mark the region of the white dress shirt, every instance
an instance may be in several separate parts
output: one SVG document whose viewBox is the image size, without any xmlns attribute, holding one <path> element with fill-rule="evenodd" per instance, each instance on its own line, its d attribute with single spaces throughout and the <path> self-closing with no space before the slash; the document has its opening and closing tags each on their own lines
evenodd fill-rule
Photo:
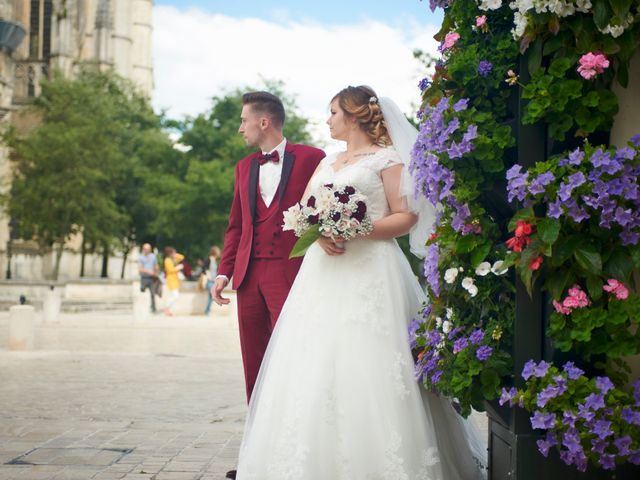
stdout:
<svg viewBox="0 0 640 480">
<path fill-rule="evenodd" d="M 261 196 L 268 208 L 273 200 L 279 185 L 281 177 L 282 167 L 286 144 L 286 138 L 283 138 L 282 142 L 269 152 L 263 152 L 263 154 L 270 154 L 277 150 L 279 157 L 279 162 L 275 163 L 270 161 L 260 166 L 259 173 L 259 185 Z"/>
</svg>

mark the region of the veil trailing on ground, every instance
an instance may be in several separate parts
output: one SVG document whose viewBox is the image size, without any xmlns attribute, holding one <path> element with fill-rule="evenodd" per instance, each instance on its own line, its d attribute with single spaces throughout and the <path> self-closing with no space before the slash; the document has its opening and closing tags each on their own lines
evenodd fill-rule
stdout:
<svg viewBox="0 0 640 480">
<path fill-rule="evenodd" d="M 435 221 L 436 211 L 435 207 L 422 195 L 416 196 L 415 182 L 409 170 L 412 150 L 417 138 L 418 132 L 414 126 L 410 123 L 393 100 L 387 97 L 381 97 L 379 102 L 391 140 L 405 167 L 402 173 L 400 192 L 402 196 L 406 197 L 408 205 L 410 211 L 418 215 L 418 221 L 412 228 L 410 232 L 410 242 L 411 252 L 420 258 L 424 258 L 427 250 L 425 245 L 428 237 L 431 233 Z"/>
</svg>

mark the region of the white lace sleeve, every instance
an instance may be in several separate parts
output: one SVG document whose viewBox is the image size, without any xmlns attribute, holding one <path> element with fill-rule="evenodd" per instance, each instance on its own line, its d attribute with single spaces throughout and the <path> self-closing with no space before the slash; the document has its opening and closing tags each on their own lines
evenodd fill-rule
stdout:
<svg viewBox="0 0 640 480">
<path fill-rule="evenodd" d="M 403 161 L 393 147 L 388 147 L 378 154 L 378 165 L 379 170 L 383 170 L 391 167 L 397 165 L 403 165 Z"/>
</svg>

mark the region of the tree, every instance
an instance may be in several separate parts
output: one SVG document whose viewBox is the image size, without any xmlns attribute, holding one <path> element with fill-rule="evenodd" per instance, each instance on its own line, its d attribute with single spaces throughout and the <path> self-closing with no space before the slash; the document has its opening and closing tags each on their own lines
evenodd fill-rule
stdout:
<svg viewBox="0 0 640 480">
<path fill-rule="evenodd" d="M 160 124 L 145 98 L 138 94 L 132 84 L 111 72 L 101 72 L 90 66 L 84 66 L 73 80 L 54 74 L 51 80 L 43 82 L 41 96 L 36 98 L 30 111 L 38 118 L 38 125 L 24 133 L 11 128 L 3 134 L 4 139 L 13 152 L 15 176 L 10 194 L 3 199 L 10 216 L 15 219 L 22 238 L 34 238 L 43 250 L 56 245 L 56 257 L 53 276 L 57 280 L 64 244 L 73 235 L 83 233 L 83 242 L 101 246 L 105 257 L 110 253 L 114 239 L 131 238 L 134 230 L 130 206 L 135 204 L 135 182 L 141 179 L 133 174 L 136 170 L 138 149 L 144 145 L 144 132 L 151 130 L 159 131 Z"/>
</svg>

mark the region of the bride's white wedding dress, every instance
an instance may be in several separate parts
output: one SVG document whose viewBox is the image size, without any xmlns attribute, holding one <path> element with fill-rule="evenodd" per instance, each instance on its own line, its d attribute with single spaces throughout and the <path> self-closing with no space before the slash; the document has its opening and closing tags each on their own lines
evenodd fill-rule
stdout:
<svg viewBox="0 0 640 480">
<path fill-rule="evenodd" d="M 309 248 L 274 331 L 253 393 L 240 454 L 237 479 L 242 480 L 471 480 L 483 477 L 469 446 L 470 435 L 464 421 L 454 412 L 448 402 L 424 391 L 414 379 L 412 358 L 408 341 L 407 325 L 426 298 L 395 240 L 358 239 L 348 242 L 343 256 L 328 256 L 316 243 Z M 334 171 L 335 154 L 325 158 L 311 182 L 311 191 L 323 184 L 352 185 L 367 196 L 368 211 L 374 221 L 390 213 L 381 178 L 381 170 L 401 162 L 394 148 L 386 148 L 338 171 Z"/>
</svg>

